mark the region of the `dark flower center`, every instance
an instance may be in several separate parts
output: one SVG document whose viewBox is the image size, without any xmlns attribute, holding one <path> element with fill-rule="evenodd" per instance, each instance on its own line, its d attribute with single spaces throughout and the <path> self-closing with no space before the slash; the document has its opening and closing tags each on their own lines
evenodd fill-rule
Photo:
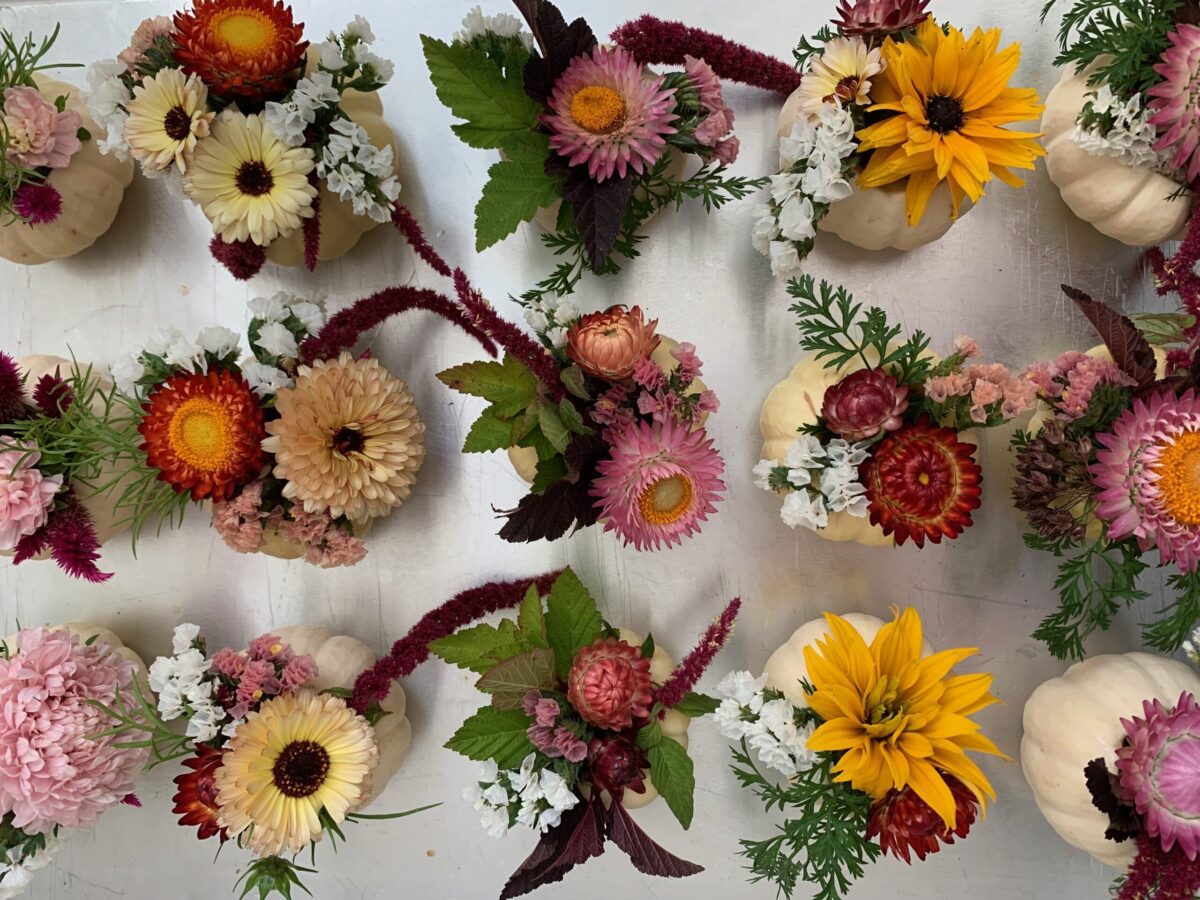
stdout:
<svg viewBox="0 0 1200 900">
<path fill-rule="evenodd" d="M 330 758 L 325 748 L 316 742 L 308 741 L 296 741 L 287 745 L 277 758 L 272 769 L 273 783 L 280 792 L 290 798 L 302 798 L 310 796 L 318 791 L 324 783 L 330 767 Z"/>
<path fill-rule="evenodd" d="M 250 161 L 242 164 L 236 175 L 236 185 L 241 193 L 251 196 L 261 196 L 271 191 L 274 183 L 274 178 L 263 163 L 258 161 Z"/>
<path fill-rule="evenodd" d="M 333 449 L 344 456 L 361 451 L 365 444 L 365 439 L 360 431 L 347 427 L 343 427 L 334 434 L 332 442 Z"/>
<path fill-rule="evenodd" d="M 932 96 L 926 104 L 926 116 L 928 120 L 930 129 L 941 134 L 957 131 L 964 124 L 965 116 L 960 101 L 954 98 L 945 96 Z"/>
<path fill-rule="evenodd" d="M 191 118 L 182 107 L 176 106 L 167 112 L 163 121 L 164 129 L 168 137 L 177 142 L 181 142 L 188 138 L 191 132 Z"/>
</svg>

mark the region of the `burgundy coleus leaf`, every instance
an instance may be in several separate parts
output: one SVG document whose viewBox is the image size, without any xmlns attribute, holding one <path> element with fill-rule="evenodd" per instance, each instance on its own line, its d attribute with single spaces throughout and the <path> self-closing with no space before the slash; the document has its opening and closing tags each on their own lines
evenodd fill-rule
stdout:
<svg viewBox="0 0 1200 900">
<path fill-rule="evenodd" d="M 597 435 L 576 436 L 563 455 L 571 471 L 567 476 L 552 484 L 539 493 L 526 495 L 514 510 L 501 513 L 508 519 L 499 534 L 506 541 L 518 543 L 558 539 L 573 527 L 577 529 L 594 525 L 599 517 L 599 509 L 589 491 L 597 475 L 597 466 L 607 453 L 607 445 Z"/>
<path fill-rule="evenodd" d="M 1157 365 L 1153 348 L 1131 320 L 1100 301 L 1096 301 L 1084 292 L 1064 284 L 1061 289 L 1079 308 L 1092 324 L 1120 369 L 1137 383 L 1138 388 L 1146 387 L 1155 381 Z"/>
<path fill-rule="evenodd" d="M 547 104 L 555 84 L 574 58 L 591 51 L 597 43 L 594 33 L 583 19 L 579 18 L 568 24 L 559 9 L 547 0 L 513 0 L 516 6 L 528 24 L 541 52 L 541 58 L 533 57 L 528 61 L 524 74 L 524 84 L 527 95 L 537 102 Z"/>
<path fill-rule="evenodd" d="M 572 868 L 604 853 L 605 840 L 603 803 L 597 791 L 590 801 L 582 802 L 564 814 L 559 825 L 545 833 L 534 850 L 509 879 L 500 896 L 500 900 L 508 900 L 528 893 L 542 886 L 560 881 Z"/>
<path fill-rule="evenodd" d="M 703 871 L 703 867 L 675 856 L 654 842 L 636 823 L 621 803 L 613 801 L 608 810 L 608 834 L 613 843 L 626 853 L 635 867 L 642 873 L 663 877 L 686 877 Z"/>
<path fill-rule="evenodd" d="M 70 407 L 74 399 L 73 393 L 70 387 L 60 376 L 56 369 L 56 373 L 48 373 L 40 377 L 32 393 L 32 399 L 43 415 L 50 418 L 60 418 Z"/>
<path fill-rule="evenodd" d="M 563 187 L 563 200 L 570 205 L 577 227 L 585 245 L 589 264 L 593 271 L 600 272 L 612 251 L 620 234 L 625 215 L 634 192 L 634 179 L 630 173 L 623 178 L 612 178 L 599 183 L 592 180 L 583 166 L 576 166 L 571 168 Z"/>
</svg>

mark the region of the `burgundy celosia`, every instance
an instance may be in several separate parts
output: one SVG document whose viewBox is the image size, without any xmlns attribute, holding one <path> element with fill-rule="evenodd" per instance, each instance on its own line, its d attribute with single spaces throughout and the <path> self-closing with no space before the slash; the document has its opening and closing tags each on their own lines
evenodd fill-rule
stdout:
<svg viewBox="0 0 1200 900">
<path fill-rule="evenodd" d="M 601 729 L 619 731 L 630 728 L 634 720 L 646 718 L 653 700 L 649 659 L 643 657 L 640 649 L 616 638 L 600 638 L 590 645 L 578 650 L 567 678 L 568 700 L 585 721 Z"/>
<path fill-rule="evenodd" d="M 39 184 L 27 182 L 18 187 L 13 199 L 13 210 L 27 225 L 34 226 L 52 223 L 58 219 L 62 212 L 62 196 L 54 186 L 47 183 Z"/>
<path fill-rule="evenodd" d="M 220 263 L 238 280 L 249 280 L 259 273 L 266 261 L 266 249 L 250 241 L 225 242 L 218 236 L 214 236 L 209 245 L 211 255 Z"/>
<path fill-rule="evenodd" d="M 69 575 L 93 583 L 105 582 L 112 577 L 112 573 L 101 572 L 97 566 L 100 545 L 90 513 L 68 490 L 63 496 L 63 505 L 52 513 L 45 526 L 37 532 L 22 539 L 17 545 L 13 560 L 14 566 L 35 557 L 48 549 L 53 560 Z"/>
<path fill-rule="evenodd" d="M 655 699 L 663 708 L 663 713 L 677 706 L 694 687 L 732 634 L 734 624 L 741 607 L 741 598 L 735 598 L 726 607 L 718 618 L 706 631 L 696 646 L 676 668 L 672 674 L 657 692 Z"/>
<path fill-rule="evenodd" d="M 701 29 L 689 27 L 680 22 L 666 21 L 650 15 L 644 15 L 617 28 L 611 35 L 613 43 L 630 51 L 641 64 L 684 65 L 688 56 L 704 59 L 720 78 L 788 95 L 800 85 L 800 74 L 788 63 Z"/>
<path fill-rule="evenodd" d="M 24 398 L 24 383 L 19 367 L 13 357 L 6 353 L 0 351 L 0 423 L 11 423 L 28 417 L 29 411 Z"/>
<path fill-rule="evenodd" d="M 821 414 L 827 428 L 847 441 L 856 442 L 874 438 L 884 431 L 897 431 L 903 423 L 901 417 L 909 407 L 907 386 L 899 386 L 893 376 L 882 369 L 863 369 L 853 372 L 827 389 L 823 399 Z"/>
<path fill-rule="evenodd" d="M 312 215 L 302 221 L 302 233 L 305 268 L 310 272 L 314 272 L 318 262 L 321 238 L 320 215 L 320 194 L 318 193 L 312 200 Z M 315 171 L 309 175 L 310 184 L 316 187 L 316 176 Z"/>
</svg>

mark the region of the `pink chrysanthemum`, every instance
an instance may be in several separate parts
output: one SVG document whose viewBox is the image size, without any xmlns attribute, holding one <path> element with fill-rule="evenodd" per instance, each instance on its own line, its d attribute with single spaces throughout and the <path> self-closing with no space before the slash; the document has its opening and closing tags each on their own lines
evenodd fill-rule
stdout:
<svg viewBox="0 0 1200 900">
<path fill-rule="evenodd" d="M 92 739 L 117 723 L 88 701 L 95 700 L 111 706 L 119 693 L 126 705 L 134 702 L 131 686 L 134 667 L 100 641 L 86 647 L 79 635 L 39 628 L 20 632 L 9 648 L 9 658 L 0 658 L 0 817 L 11 812 L 14 826 L 30 834 L 49 833 L 56 826 L 75 827 L 92 825 L 107 808 L 124 802 L 147 758 L 147 750 L 115 747 L 113 738 Z"/>
<path fill-rule="evenodd" d="M 1143 703 L 1143 718 L 1121 721 L 1128 740 L 1117 752 L 1116 766 L 1123 798 L 1134 804 L 1143 821 L 1147 834 L 1160 839 L 1164 852 L 1170 852 L 1177 844 L 1187 858 L 1194 861 L 1200 853 L 1200 705 L 1194 696 L 1184 693 L 1173 710 L 1168 710 L 1157 700 Z"/>
<path fill-rule="evenodd" d="M 1200 398 L 1191 390 L 1178 397 L 1166 392 L 1159 392 L 1146 401 L 1139 399 L 1113 424 L 1111 432 L 1096 436 L 1102 447 L 1090 472 L 1098 491 L 1096 515 L 1108 524 L 1108 537 L 1115 541 L 1135 536 L 1143 550 L 1157 547 L 1163 564 L 1174 561 L 1184 573 L 1194 571 L 1200 562 Z"/>
<path fill-rule="evenodd" d="M 665 136 L 673 133 L 675 89 L 663 89 L 664 77 L 648 75 L 628 51 L 597 46 L 591 54 L 576 57 L 558 81 L 549 99 L 551 114 L 543 114 L 540 119 L 551 131 L 550 145 L 572 165 L 587 164 L 589 176 L 598 183 L 617 175 L 623 179 L 630 169 L 640 174 L 661 157 L 666 145 Z"/>
<path fill-rule="evenodd" d="M 1200 155 L 1197 151 L 1200 138 L 1200 27 L 1190 24 L 1180 24 L 1169 36 L 1171 44 L 1153 70 L 1165 79 L 1147 91 L 1151 98 L 1149 105 L 1153 113 L 1149 121 L 1157 127 L 1160 136 L 1155 146 L 1156 150 L 1173 149 L 1172 165 L 1185 174 L 1188 181 L 1196 179 L 1200 174 Z"/>
<path fill-rule="evenodd" d="M 613 447 L 609 458 L 598 464 L 599 475 L 590 490 L 605 522 L 605 531 L 615 531 L 624 542 L 633 544 L 638 550 L 677 543 L 698 531 L 726 488 L 721 476 L 724 469 L 723 461 L 703 429 L 694 430 L 669 418 L 655 425 L 640 421 L 612 434 Z"/>
</svg>

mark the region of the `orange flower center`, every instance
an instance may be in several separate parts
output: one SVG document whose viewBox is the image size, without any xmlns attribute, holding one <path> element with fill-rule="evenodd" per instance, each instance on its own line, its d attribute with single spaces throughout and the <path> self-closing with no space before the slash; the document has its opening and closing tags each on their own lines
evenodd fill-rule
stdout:
<svg viewBox="0 0 1200 900">
<path fill-rule="evenodd" d="M 214 15 L 209 22 L 209 28 L 212 35 L 224 43 L 229 51 L 238 57 L 251 57 L 269 48 L 278 36 L 276 24 L 266 15 L 259 10 L 240 8 L 222 11 Z"/>
<path fill-rule="evenodd" d="M 1157 486 L 1162 493 L 1163 505 L 1176 521 L 1191 526 L 1200 525 L 1200 431 L 1190 431 L 1177 436 L 1173 444 L 1165 445 L 1159 458 L 1152 468 Z"/>
<path fill-rule="evenodd" d="M 582 127 L 593 134 L 608 134 L 616 130 L 624 124 L 626 113 L 626 103 L 617 91 L 605 86 L 592 85 L 583 88 L 574 95 L 571 102 L 571 115 L 573 120 Z"/>
<path fill-rule="evenodd" d="M 221 404 L 204 397 L 194 397 L 181 404 L 172 417 L 169 425 L 168 438 L 171 448 L 177 457 L 193 468 L 208 472 L 218 471 L 229 464 L 234 454 L 234 423 L 228 411 Z"/>
<path fill-rule="evenodd" d="M 667 525 L 675 523 L 691 509 L 694 498 L 693 486 L 690 480 L 681 474 L 676 474 L 653 482 L 643 490 L 638 500 L 639 510 L 643 519 L 650 524 L 659 525 Z"/>
</svg>

